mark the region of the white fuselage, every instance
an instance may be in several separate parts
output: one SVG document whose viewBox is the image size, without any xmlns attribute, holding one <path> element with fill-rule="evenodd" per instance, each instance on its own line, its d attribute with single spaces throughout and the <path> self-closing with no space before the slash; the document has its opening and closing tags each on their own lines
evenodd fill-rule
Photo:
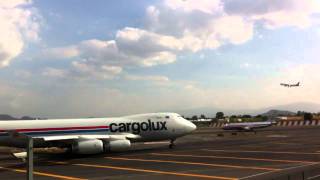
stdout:
<svg viewBox="0 0 320 180">
<path fill-rule="evenodd" d="M 252 130 L 262 128 L 268 127 L 273 125 L 273 122 L 250 122 L 246 123 L 231 123 L 225 124 L 222 128 L 225 130 Z"/>
<path fill-rule="evenodd" d="M 99 118 L 77 119 L 63 119 L 41 120 L 28 120 L 6 121 L 0 121 L 0 145 L 9 146 L 22 147 L 25 145 L 25 141 L 21 138 L 15 138 L 14 133 L 18 136 L 22 134 L 31 137 L 35 138 L 35 147 L 62 146 L 67 145 L 68 142 L 63 141 L 63 137 L 72 135 L 76 136 L 95 135 L 100 136 L 109 135 L 114 136 L 126 134 L 130 134 L 140 136 L 132 140 L 133 142 L 138 141 L 146 141 L 173 140 L 189 133 L 196 129 L 196 126 L 179 115 L 174 113 L 152 113 L 150 114 L 144 114 L 121 117 L 109 118 Z M 48 142 L 40 139 L 44 137 L 61 137 L 61 140 L 57 140 Z"/>
</svg>

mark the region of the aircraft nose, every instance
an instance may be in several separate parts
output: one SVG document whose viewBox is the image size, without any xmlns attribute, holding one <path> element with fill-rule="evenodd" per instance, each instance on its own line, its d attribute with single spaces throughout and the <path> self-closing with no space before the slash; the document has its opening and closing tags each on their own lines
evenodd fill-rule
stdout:
<svg viewBox="0 0 320 180">
<path fill-rule="evenodd" d="M 197 129 L 197 126 L 191 122 L 187 120 L 186 121 L 186 127 L 187 131 L 191 133 L 193 131 Z"/>
</svg>

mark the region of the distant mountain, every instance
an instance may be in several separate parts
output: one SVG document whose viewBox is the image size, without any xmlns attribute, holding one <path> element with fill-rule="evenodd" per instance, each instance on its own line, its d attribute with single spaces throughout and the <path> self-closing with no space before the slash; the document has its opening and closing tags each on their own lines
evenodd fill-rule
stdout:
<svg viewBox="0 0 320 180">
<path fill-rule="evenodd" d="M 0 120 L 31 120 L 38 119 L 40 118 L 35 118 L 27 116 L 23 116 L 22 118 L 11 117 L 13 116 L 5 114 L 0 114 Z"/>
<path fill-rule="evenodd" d="M 320 112 L 320 104 L 305 102 L 296 102 L 298 103 L 293 103 L 289 104 L 274 106 L 264 108 L 254 109 L 244 109 L 242 106 L 241 108 L 232 110 L 233 109 L 224 109 L 216 107 L 203 107 L 190 109 L 176 110 L 175 112 L 188 117 L 195 115 L 199 116 L 203 114 L 208 117 L 215 117 L 216 112 L 222 111 L 226 115 L 241 115 L 245 114 L 256 115 L 260 114 L 267 113 L 271 115 L 272 113 L 277 114 L 289 114 L 295 113 L 298 111 L 302 111 L 311 112 L 315 113 Z M 270 111 L 272 110 L 277 110 L 275 111 Z"/>
<path fill-rule="evenodd" d="M 216 115 L 214 114 L 219 110 L 215 108 L 205 107 L 204 107 L 202 108 L 185 109 L 181 110 L 174 110 L 174 112 L 176 112 L 184 116 L 189 117 L 193 116 L 194 115 L 201 116 L 199 115 L 203 114 L 208 117 L 212 117 Z"/>
<path fill-rule="evenodd" d="M 295 113 L 290 111 L 276 110 L 269 110 L 268 112 L 264 113 L 261 114 L 261 115 L 269 117 L 273 117 L 284 116 L 289 116 L 297 114 Z"/>
<path fill-rule="evenodd" d="M 267 109 L 278 109 L 290 111 L 295 112 L 299 111 L 303 111 L 315 113 L 320 112 L 320 104 L 305 102 L 300 102 L 296 103 L 293 103 L 284 105 L 274 106 Z"/>
<path fill-rule="evenodd" d="M 35 118 L 27 116 L 24 116 L 20 119 L 25 120 L 34 120 L 38 118 Z"/>
<path fill-rule="evenodd" d="M 0 114 L 0 120 L 15 120 L 18 118 L 15 118 L 9 115 L 5 114 Z"/>
<path fill-rule="evenodd" d="M 177 110 L 173 111 L 176 112 L 187 117 L 190 117 L 194 115 L 200 116 L 202 114 L 206 116 L 207 117 L 211 117 L 209 118 L 215 117 L 217 112 L 222 112 L 226 115 L 228 116 L 235 115 L 252 114 L 256 114 L 256 110 L 246 109 L 239 109 L 235 110 L 218 108 L 212 107 L 202 107 L 204 108 L 198 108 L 181 110 Z"/>
</svg>

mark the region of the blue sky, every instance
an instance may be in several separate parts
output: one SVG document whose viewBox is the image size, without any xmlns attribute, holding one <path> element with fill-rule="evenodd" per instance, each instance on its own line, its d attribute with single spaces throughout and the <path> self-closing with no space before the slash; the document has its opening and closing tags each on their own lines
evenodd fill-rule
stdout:
<svg viewBox="0 0 320 180">
<path fill-rule="evenodd" d="M 319 55 L 320 29 L 319 23 L 320 7 L 318 0 L 307 1 L 291 0 L 278 1 L 274 0 L 241 1 L 231 0 L 196 0 L 120 1 L 112 1 L 96 0 L 92 1 L 60 0 L 55 1 L 43 0 L 14 0 L 0 3 L 0 34 L 0 102 L 1 113 L 50 117 L 106 116 L 159 111 L 176 111 L 195 108 L 216 108 L 229 110 L 246 109 L 254 109 L 298 102 L 307 102 L 318 103 L 320 99 L 317 93 L 320 87 L 318 71 L 320 67 Z M 287 89 L 278 85 L 282 82 L 295 83 L 299 81 L 303 84 L 301 88 Z"/>
</svg>

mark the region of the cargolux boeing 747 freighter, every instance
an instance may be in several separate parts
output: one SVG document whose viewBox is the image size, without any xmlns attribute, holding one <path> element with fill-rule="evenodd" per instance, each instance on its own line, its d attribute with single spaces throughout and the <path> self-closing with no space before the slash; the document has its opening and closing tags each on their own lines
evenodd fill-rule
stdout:
<svg viewBox="0 0 320 180">
<path fill-rule="evenodd" d="M 69 148 L 73 153 L 82 154 L 93 154 L 111 151 L 124 151 L 129 149 L 134 142 L 143 142 L 169 140 L 171 142 L 169 147 L 172 148 L 176 139 L 190 133 L 196 129 L 195 125 L 181 116 L 175 113 L 152 113 L 148 114 L 142 114 L 122 117 L 108 118 L 73 119 L 38 120 L 0 121 L 0 145 L 2 146 L 25 147 L 26 142 L 23 136 L 33 137 L 34 147 L 58 147 Z"/>
</svg>

